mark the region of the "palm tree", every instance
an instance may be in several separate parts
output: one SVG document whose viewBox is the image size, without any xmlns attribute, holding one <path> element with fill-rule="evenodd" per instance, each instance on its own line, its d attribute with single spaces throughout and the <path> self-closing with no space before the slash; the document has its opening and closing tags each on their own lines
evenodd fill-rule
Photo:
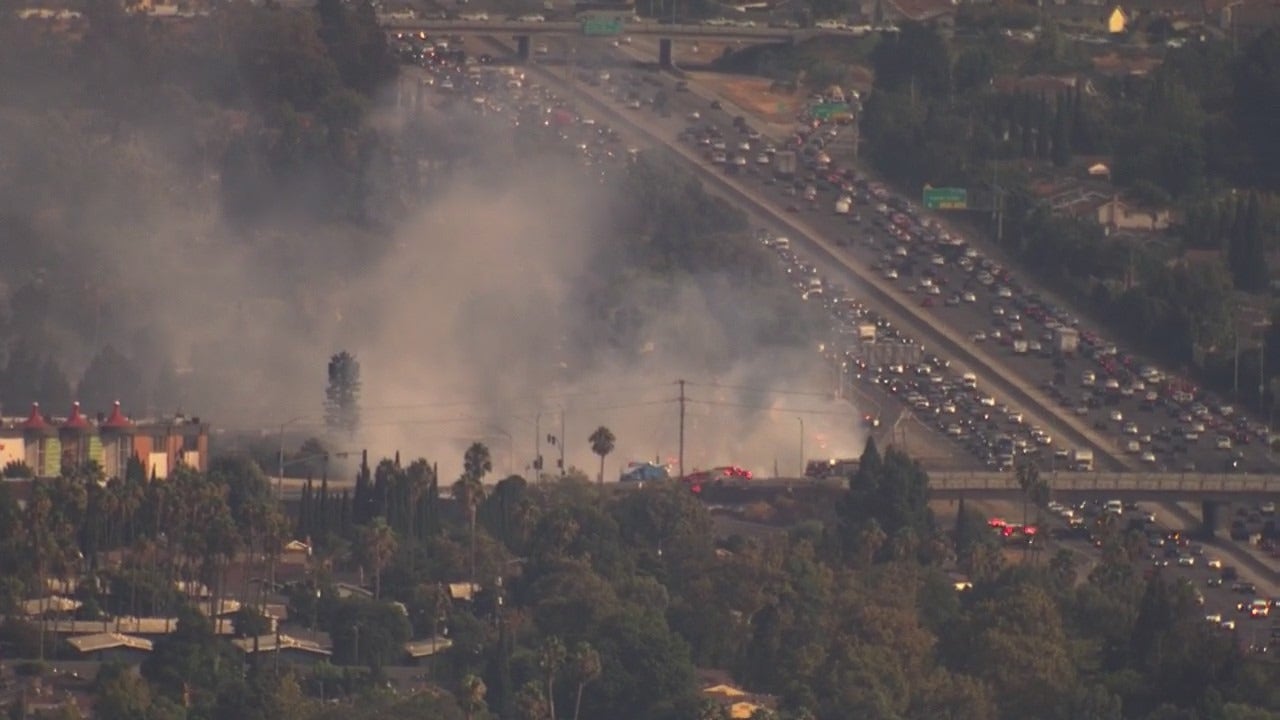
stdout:
<svg viewBox="0 0 1280 720">
<path fill-rule="evenodd" d="M 540 687 L 536 681 L 529 681 L 522 686 L 516 696 L 515 703 L 515 711 L 517 720 L 546 720 L 550 717 L 547 705 L 547 701 Z"/>
<path fill-rule="evenodd" d="M 485 696 L 488 690 L 482 679 L 475 675 L 469 674 L 462 679 L 459 697 L 459 703 L 466 719 L 471 720 L 486 709 Z"/>
<path fill-rule="evenodd" d="M 381 580 L 381 573 L 393 556 L 397 546 L 397 541 L 395 533 L 383 516 L 378 516 L 366 527 L 361 532 L 362 537 L 358 548 L 362 564 L 367 566 L 374 574 L 375 598 L 380 600 Z"/>
<path fill-rule="evenodd" d="M 464 476 L 482 482 L 485 476 L 493 470 L 490 450 L 484 443 L 474 442 L 469 446 L 464 455 Z"/>
<path fill-rule="evenodd" d="M 616 438 L 612 431 L 604 426 L 600 426 L 590 435 L 589 440 L 593 453 L 597 454 L 600 458 L 600 465 L 598 481 L 602 487 L 603 484 L 604 461 L 606 456 L 612 452 L 615 446 Z"/>
<path fill-rule="evenodd" d="M 538 651 L 538 666 L 545 674 L 548 714 L 551 720 L 556 720 L 554 694 L 554 680 L 565 662 L 567 653 L 563 643 L 559 637 L 552 635 L 544 640 Z"/>
<path fill-rule="evenodd" d="M 476 527 L 477 511 L 485 496 L 485 489 L 479 478 L 466 472 L 453 484 L 453 496 L 456 501 L 462 504 L 467 513 L 470 536 L 470 581 L 474 586 L 476 574 Z"/>
<path fill-rule="evenodd" d="M 577 685 L 573 719 L 579 720 L 582 697 L 585 686 L 599 677 L 602 671 L 600 655 L 589 643 L 581 642 L 576 645 L 572 654 L 571 661 Z"/>
</svg>

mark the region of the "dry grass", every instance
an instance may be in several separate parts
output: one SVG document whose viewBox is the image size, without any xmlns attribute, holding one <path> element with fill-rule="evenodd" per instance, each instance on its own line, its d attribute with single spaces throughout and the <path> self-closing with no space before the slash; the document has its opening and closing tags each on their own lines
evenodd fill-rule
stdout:
<svg viewBox="0 0 1280 720">
<path fill-rule="evenodd" d="M 704 73 L 697 75 L 697 81 L 701 84 L 714 87 L 718 95 L 749 112 L 771 123 L 791 123 L 801 108 L 805 98 L 804 94 L 772 89 L 773 82 L 766 79 L 753 77 L 731 76 Z"/>
</svg>

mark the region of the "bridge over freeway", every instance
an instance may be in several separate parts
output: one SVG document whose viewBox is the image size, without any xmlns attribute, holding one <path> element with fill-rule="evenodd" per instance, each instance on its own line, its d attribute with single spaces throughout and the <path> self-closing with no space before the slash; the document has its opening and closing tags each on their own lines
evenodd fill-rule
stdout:
<svg viewBox="0 0 1280 720">
<path fill-rule="evenodd" d="M 1132 472 L 1059 472 L 1045 471 L 1040 474 L 1041 479 L 1046 480 L 1055 494 L 1074 495 L 1106 494 L 1123 499 L 1134 497 L 1163 500 L 1225 499 L 1280 498 L 1280 474 L 1231 474 Z M 1016 473 L 988 471 L 930 471 L 929 484 L 931 494 L 942 497 L 957 497 L 961 495 L 995 496 L 1007 493 L 1022 493 Z M 750 481 L 749 487 L 768 492 L 806 487 L 839 489 L 847 486 L 843 478 L 763 478 Z"/>
<path fill-rule="evenodd" d="M 1071 502 L 1091 498 L 1117 499 L 1126 501 L 1197 502 L 1201 505 L 1201 524 L 1211 532 L 1227 520 L 1217 509 L 1225 502 L 1250 504 L 1280 500 L 1280 474 L 1231 474 L 1128 472 L 1041 472 L 1041 478 L 1047 481 L 1055 499 Z M 707 503 L 738 504 L 767 500 L 781 493 L 828 501 L 848 486 L 843 478 L 765 478 L 743 483 L 713 484 L 702 489 L 702 497 Z M 1022 499 L 1023 493 L 1015 473 L 973 471 L 929 472 L 930 497 L 945 499 L 965 496 L 1008 499 Z"/>
<path fill-rule="evenodd" d="M 702 40 L 732 40 L 762 42 L 796 42 L 820 35 L 838 34 L 851 35 L 846 31 L 811 28 L 804 29 L 684 24 L 667 24 L 648 22 L 627 22 L 622 26 L 624 34 L 655 36 L 659 38 L 659 64 L 663 67 L 671 67 L 671 41 L 675 38 L 692 38 Z M 505 35 L 516 39 L 518 57 L 527 61 L 530 55 L 529 38 L 535 35 L 584 35 L 584 22 L 580 20 L 568 21 L 539 22 L 498 20 L 432 19 L 388 19 L 381 22 L 385 31 L 392 32 Z"/>
</svg>

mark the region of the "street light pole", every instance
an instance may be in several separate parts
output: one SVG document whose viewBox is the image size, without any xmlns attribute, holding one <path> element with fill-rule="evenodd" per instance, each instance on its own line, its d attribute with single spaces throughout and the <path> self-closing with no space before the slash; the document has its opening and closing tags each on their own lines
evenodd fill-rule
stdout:
<svg viewBox="0 0 1280 720">
<path fill-rule="evenodd" d="M 804 421 L 802 417 L 797 417 L 799 425 L 799 455 L 800 473 L 797 477 L 804 477 L 805 463 L 804 445 L 805 439 Z"/>
<path fill-rule="evenodd" d="M 285 464 L 284 459 L 284 432 L 286 427 L 303 419 L 300 415 L 280 424 L 278 438 L 279 440 L 277 485 L 278 497 L 283 497 L 283 484 Z"/>
</svg>

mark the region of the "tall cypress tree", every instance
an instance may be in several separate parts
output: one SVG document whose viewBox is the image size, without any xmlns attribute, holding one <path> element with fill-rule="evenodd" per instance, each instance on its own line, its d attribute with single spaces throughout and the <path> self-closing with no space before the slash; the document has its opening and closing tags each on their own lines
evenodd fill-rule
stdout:
<svg viewBox="0 0 1280 720">
<path fill-rule="evenodd" d="M 339 522 L 338 524 L 340 535 L 345 538 L 350 538 L 352 533 L 353 524 L 353 514 L 351 498 L 346 490 L 343 490 L 340 498 L 339 507 Z"/>
<path fill-rule="evenodd" d="M 328 534 L 333 526 L 330 515 L 331 511 L 329 499 L 329 491 L 327 475 L 322 479 L 317 506 L 317 517 L 319 522 L 315 534 L 315 540 L 323 540 Z"/>
<path fill-rule="evenodd" d="M 312 501 L 312 484 L 309 477 L 307 481 L 303 486 L 299 505 L 299 509 L 295 527 L 295 537 L 306 537 L 310 530 L 310 516 Z"/>
<path fill-rule="evenodd" d="M 1068 93 L 1061 93 L 1056 104 L 1053 131 L 1051 156 L 1054 166 L 1063 168 L 1069 164 L 1072 153 L 1070 142 L 1070 132 L 1068 124 Z"/>
</svg>

